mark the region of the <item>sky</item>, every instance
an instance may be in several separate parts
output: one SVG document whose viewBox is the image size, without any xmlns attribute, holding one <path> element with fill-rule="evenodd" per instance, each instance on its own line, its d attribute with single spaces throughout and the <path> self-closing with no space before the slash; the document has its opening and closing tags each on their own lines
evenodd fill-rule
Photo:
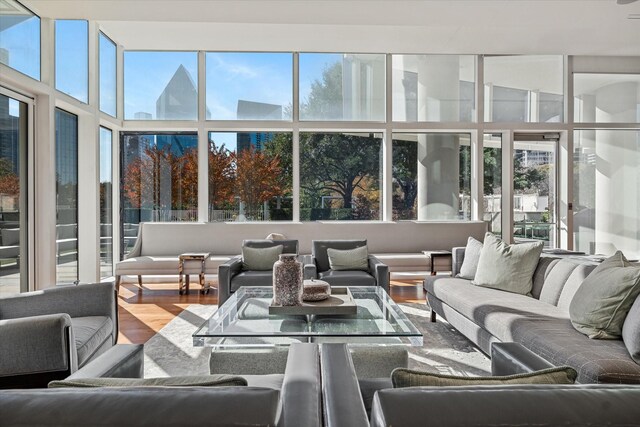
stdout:
<svg viewBox="0 0 640 427">
<path fill-rule="evenodd" d="M 32 17 L 22 22 L 9 27 L 0 33 L 0 49 L 6 49 L 9 53 L 9 66 L 37 80 L 40 80 L 40 19 L 37 17 Z M 0 28 L 4 28 L 9 17 L 0 15 Z"/>
<path fill-rule="evenodd" d="M 69 95 L 83 102 L 88 103 L 88 25 L 87 21 L 79 20 L 57 20 L 55 23 L 55 85 L 56 89 Z"/>
</svg>

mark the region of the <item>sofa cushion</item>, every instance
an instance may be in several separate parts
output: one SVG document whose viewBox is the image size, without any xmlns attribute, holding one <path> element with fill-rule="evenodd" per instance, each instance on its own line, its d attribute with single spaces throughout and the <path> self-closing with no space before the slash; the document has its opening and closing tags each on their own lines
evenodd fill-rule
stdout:
<svg viewBox="0 0 640 427">
<path fill-rule="evenodd" d="M 508 245 L 491 233 L 486 233 L 484 243 L 480 257 L 476 274 L 473 283 L 478 286 L 492 288 L 525 295 L 530 293 L 532 289 L 532 278 L 542 251 L 543 243 L 539 242 Z"/>
<path fill-rule="evenodd" d="M 329 261 L 330 268 L 335 271 L 361 270 L 366 271 L 368 270 L 368 250 L 366 246 L 351 249 L 341 250 L 330 248 L 327 249 L 327 254 Z"/>
<path fill-rule="evenodd" d="M 622 337 L 626 347 L 628 350 L 630 355 L 636 362 L 640 364 L 640 297 L 637 297 L 625 320 L 622 331 Z"/>
<path fill-rule="evenodd" d="M 597 264 L 593 263 L 594 264 L 581 262 L 576 267 L 566 281 L 559 298 L 557 306 L 564 311 L 569 312 L 569 307 L 572 299 L 584 280 L 595 268 Z"/>
<path fill-rule="evenodd" d="M 273 280 L 273 272 L 270 270 L 258 270 L 254 271 L 242 271 L 238 274 L 232 277 L 231 282 L 231 290 L 236 291 L 243 286 L 272 286 Z"/>
<path fill-rule="evenodd" d="M 90 316 L 86 317 L 79 317 L 71 318 L 72 328 L 74 334 L 78 360 L 78 366 L 81 367 L 86 363 L 107 340 L 111 340 L 114 332 L 114 326 L 112 321 L 109 317 L 103 316 Z"/>
<path fill-rule="evenodd" d="M 459 271 L 458 277 L 473 280 L 475 277 L 478 266 L 479 261 L 481 252 L 483 247 L 483 243 L 477 240 L 470 236 L 468 239 L 467 244 L 465 249 L 465 253 L 463 261 Z"/>
<path fill-rule="evenodd" d="M 5 228 L 0 231 L 2 246 L 19 246 L 20 238 L 20 228 Z"/>
<path fill-rule="evenodd" d="M 342 249 L 340 250 L 359 248 L 357 247 L 367 246 L 367 240 L 313 240 L 312 245 L 312 254 L 315 259 L 317 270 L 319 273 L 330 269 L 329 261 L 327 253 L 327 248 Z"/>
<path fill-rule="evenodd" d="M 271 271 L 275 262 L 278 261 L 279 256 L 283 253 L 283 245 L 277 245 L 271 247 L 257 248 L 246 246 L 242 246 L 242 266 L 244 270 L 257 271 Z"/>
<path fill-rule="evenodd" d="M 555 306 L 557 305 L 563 289 L 568 279 L 579 264 L 579 261 L 568 259 L 561 259 L 560 261 L 554 264 L 552 268 L 550 268 L 546 276 L 543 287 L 539 296 L 539 300 Z"/>
<path fill-rule="evenodd" d="M 319 279 L 326 281 L 332 285 L 330 286 L 375 286 L 376 284 L 375 278 L 366 272 L 357 270 L 343 271 L 336 271 L 331 270 L 319 273 Z"/>
<path fill-rule="evenodd" d="M 247 386 L 248 382 L 246 379 L 238 376 L 222 375 L 203 375 L 201 376 L 180 376 L 156 378 L 80 378 L 69 380 L 53 381 L 49 383 L 48 388 L 75 387 L 83 387 L 88 388 L 101 387 L 193 387 L 230 386 Z"/>
<path fill-rule="evenodd" d="M 623 324 L 629 310 L 640 293 L 640 268 L 631 265 L 619 250 L 611 257 L 602 262 L 583 282 L 571 302 L 569 311 L 572 323 L 575 328 L 591 338 L 602 339 L 621 338 Z"/>
<path fill-rule="evenodd" d="M 394 370 L 391 376 L 394 389 L 395 388 L 430 386 L 458 386 L 481 385 L 529 384 L 574 384 L 578 373 L 573 368 L 566 366 L 560 366 L 527 373 L 504 376 L 471 377 L 463 376 L 457 376 L 399 368 Z"/>
<path fill-rule="evenodd" d="M 135 275 L 139 274 L 160 275 L 178 275 L 178 255 L 172 256 L 140 256 L 127 259 L 121 261 L 116 264 L 116 274 L 121 275 L 125 275 L 130 274 Z M 233 255 L 211 255 L 205 262 L 205 271 L 210 274 L 217 274 L 219 265 L 223 264 L 233 257 Z M 200 274 L 201 264 L 195 261 L 185 263 L 185 274 Z"/>
<path fill-rule="evenodd" d="M 533 279 L 531 294 L 534 298 L 539 299 L 544 285 L 546 278 L 552 269 L 560 260 L 560 258 L 547 256 L 543 254 L 540 258 L 534 272 Z"/>
</svg>

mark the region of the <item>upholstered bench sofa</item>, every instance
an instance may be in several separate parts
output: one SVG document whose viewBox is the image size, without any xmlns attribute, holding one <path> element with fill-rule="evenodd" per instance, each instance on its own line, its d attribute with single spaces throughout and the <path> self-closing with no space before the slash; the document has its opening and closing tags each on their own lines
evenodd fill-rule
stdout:
<svg viewBox="0 0 640 427">
<path fill-rule="evenodd" d="M 178 255 L 188 252 L 206 252 L 211 254 L 205 265 L 205 275 L 217 275 L 219 266 L 240 253 L 243 240 L 262 239 L 273 233 L 284 235 L 288 239 L 299 240 L 299 251 L 300 255 L 311 254 L 313 240 L 355 239 L 367 239 L 369 252 L 389 267 L 391 277 L 422 277 L 430 271 L 430 259 L 423 254 L 422 250 L 438 250 L 465 244 L 469 235 L 480 239 L 486 231 L 486 223 L 481 221 L 447 222 L 423 222 L 411 221 L 389 222 L 294 222 L 232 223 L 139 223 L 138 236 L 134 246 L 124 259 L 116 264 L 116 283 L 120 282 L 122 276 L 136 276 L 141 284 L 143 275 L 160 276 L 178 276 Z M 193 262 L 185 265 L 185 274 L 196 274 L 200 273 L 200 264 Z M 450 265 L 448 260 L 441 260 L 440 268 L 448 270 Z"/>
<path fill-rule="evenodd" d="M 423 283 L 434 322 L 436 313 L 442 317 L 488 354 L 492 342 L 517 342 L 557 366 L 569 365 L 578 371 L 578 383 L 640 383 L 640 366 L 631 357 L 622 340 L 607 340 L 591 339 L 574 329 L 569 318 L 569 304 L 584 279 L 590 274 L 597 264 L 584 258 L 551 256 L 541 256 L 534 274 L 532 295 L 528 296 L 472 285 L 470 280 L 456 277 L 464 260 L 465 247 L 454 247 L 452 277 L 444 276 L 427 277 Z"/>
</svg>

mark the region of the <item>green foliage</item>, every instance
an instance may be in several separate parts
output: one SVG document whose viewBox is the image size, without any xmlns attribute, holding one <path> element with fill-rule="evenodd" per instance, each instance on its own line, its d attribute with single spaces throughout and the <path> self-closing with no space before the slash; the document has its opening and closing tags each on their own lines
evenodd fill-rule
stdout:
<svg viewBox="0 0 640 427">
<path fill-rule="evenodd" d="M 324 69 L 321 80 L 315 80 L 311 85 L 311 90 L 307 99 L 301 101 L 300 109 L 301 117 L 319 117 L 329 120 L 339 120 L 343 118 L 342 97 L 342 62 L 336 62 L 336 63 Z"/>
</svg>

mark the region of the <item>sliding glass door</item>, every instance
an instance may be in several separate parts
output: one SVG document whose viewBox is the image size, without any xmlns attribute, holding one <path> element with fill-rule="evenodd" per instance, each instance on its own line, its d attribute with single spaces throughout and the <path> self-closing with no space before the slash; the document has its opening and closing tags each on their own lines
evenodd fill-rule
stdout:
<svg viewBox="0 0 640 427">
<path fill-rule="evenodd" d="M 0 296 L 23 292 L 28 290 L 28 253 L 27 248 L 28 238 L 27 225 L 28 219 L 27 200 L 27 156 L 29 124 L 28 115 L 29 110 L 28 104 L 0 93 Z"/>
</svg>

